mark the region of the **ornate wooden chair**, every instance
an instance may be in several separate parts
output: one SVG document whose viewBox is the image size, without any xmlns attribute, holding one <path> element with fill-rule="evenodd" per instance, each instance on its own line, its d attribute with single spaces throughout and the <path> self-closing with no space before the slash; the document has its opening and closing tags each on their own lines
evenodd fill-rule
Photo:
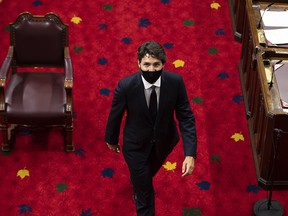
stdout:
<svg viewBox="0 0 288 216">
<path fill-rule="evenodd" d="M 10 151 L 13 144 L 13 133 L 9 134 L 11 126 L 35 128 L 44 127 L 59 127 L 63 128 L 64 140 L 66 151 L 74 151 L 72 135 L 73 129 L 73 119 L 72 115 L 73 109 L 72 97 L 73 77 L 73 71 L 72 62 L 69 55 L 68 40 L 68 25 L 64 24 L 56 14 L 49 13 L 44 16 L 36 16 L 26 12 L 19 15 L 15 21 L 10 24 L 10 46 L 6 57 L 0 69 L 0 129 L 2 132 L 2 151 Z"/>
</svg>

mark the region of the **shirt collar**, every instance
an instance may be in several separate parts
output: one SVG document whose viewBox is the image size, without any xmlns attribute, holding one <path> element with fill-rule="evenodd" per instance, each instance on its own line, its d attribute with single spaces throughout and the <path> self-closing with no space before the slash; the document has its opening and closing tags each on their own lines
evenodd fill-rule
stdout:
<svg viewBox="0 0 288 216">
<path fill-rule="evenodd" d="M 141 75 L 142 80 L 144 85 L 144 88 L 147 89 L 151 88 L 152 85 L 153 85 L 160 88 L 161 84 L 161 76 L 157 79 L 155 83 L 151 84 L 152 83 L 147 82 L 143 76 Z"/>
</svg>

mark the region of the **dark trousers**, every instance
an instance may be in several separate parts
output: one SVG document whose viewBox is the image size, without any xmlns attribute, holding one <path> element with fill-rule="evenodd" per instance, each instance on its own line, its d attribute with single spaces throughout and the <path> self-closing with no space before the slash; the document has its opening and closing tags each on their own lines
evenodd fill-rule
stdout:
<svg viewBox="0 0 288 216">
<path fill-rule="evenodd" d="M 137 216 L 155 216 L 155 200 L 153 182 L 153 177 L 158 171 L 162 164 L 157 163 L 157 161 L 155 158 L 155 150 L 153 147 L 148 158 L 140 163 L 139 162 L 137 166 L 134 164 L 130 166 L 128 164 L 130 172 L 131 181 L 133 185 L 134 192 L 136 196 L 135 203 L 136 201 L 136 208 Z"/>
</svg>

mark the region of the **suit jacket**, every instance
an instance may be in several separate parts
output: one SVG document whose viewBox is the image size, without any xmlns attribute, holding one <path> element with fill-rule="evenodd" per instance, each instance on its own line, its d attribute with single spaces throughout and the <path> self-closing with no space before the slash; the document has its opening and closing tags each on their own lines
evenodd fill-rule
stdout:
<svg viewBox="0 0 288 216">
<path fill-rule="evenodd" d="M 126 119 L 124 129 L 123 153 L 127 163 L 137 165 L 136 161 L 140 162 L 144 160 L 149 156 L 152 146 L 155 148 L 157 161 L 161 164 L 179 141 L 178 130 L 176 124 L 175 115 L 178 121 L 184 147 L 184 152 L 185 156 L 192 156 L 196 157 L 196 150 L 197 142 L 194 116 L 191 110 L 184 83 L 180 75 L 163 70 L 161 77 L 160 95 L 158 112 L 155 124 L 154 125 L 146 102 L 144 90 L 144 85 L 142 81 L 140 72 L 131 75 L 119 81 L 117 88 L 115 90 L 111 108 L 106 128 L 105 141 L 110 144 L 118 144 L 122 118 L 126 111 Z"/>
</svg>

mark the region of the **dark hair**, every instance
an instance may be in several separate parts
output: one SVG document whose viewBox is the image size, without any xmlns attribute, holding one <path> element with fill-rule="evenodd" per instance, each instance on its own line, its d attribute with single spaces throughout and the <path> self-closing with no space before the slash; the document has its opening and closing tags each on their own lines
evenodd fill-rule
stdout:
<svg viewBox="0 0 288 216">
<path fill-rule="evenodd" d="M 156 58 L 160 60 L 164 65 L 166 62 L 166 54 L 162 46 L 158 43 L 152 40 L 147 42 L 146 42 L 141 45 L 138 49 L 138 59 L 140 63 L 142 59 L 146 54 L 152 55 L 151 56 Z"/>
</svg>

